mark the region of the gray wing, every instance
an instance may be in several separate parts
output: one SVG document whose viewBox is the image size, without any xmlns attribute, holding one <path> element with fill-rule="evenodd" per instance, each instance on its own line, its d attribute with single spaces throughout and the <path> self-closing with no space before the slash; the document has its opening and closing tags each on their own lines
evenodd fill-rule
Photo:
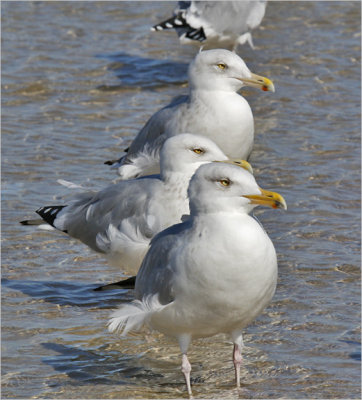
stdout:
<svg viewBox="0 0 362 400">
<path fill-rule="evenodd" d="M 136 137 L 129 148 L 127 155 L 121 158 L 116 165 L 118 172 L 122 179 L 130 179 L 159 172 L 159 153 L 164 141 L 175 133 L 183 133 L 182 126 L 184 119 L 184 115 L 187 114 L 188 100 L 188 96 L 180 96 L 173 100 L 171 104 L 154 114 L 149 120 Z"/>
<path fill-rule="evenodd" d="M 194 8 L 189 8 L 189 14 L 193 9 L 193 18 L 197 15 L 199 15 L 200 21 L 201 24 L 205 23 L 215 31 L 215 34 L 225 34 L 229 33 L 234 34 L 242 34 L 258 26 L 261 22 L 265 13 L 266 1 L 194 1 Z"/>
<path fill-rule="evenodd" d="M 150 203 L 153 199 L 154 192 L 161 189 L 162 191 L 163 183 L 158 179 L 152 179 L 143 178 L 131 181 L 124 181 L 108 187 L 97 193 L 83 193 L 75 197 L 73 201 L 58 214 L 54 224 L 56 228 L 66 231 L 71 236 L 80 240 L 92 248 L 97 251 L 102 251 L 97 245 L 96 237 L 98 233 L 104 233 L 111 224 L 118 227 L 124 219 L 128 219 L 130 223 L 138 233 L 146 237 L 150 238 L 159 231 L 156 218 L 151 219 L 147 212 Z"/>
<path fill-rule="evenodd" d="M 135 292 L 136 298 L 141 299 L 149 295 L 159 294 L 160 304 L 168 304 L 174 300 L 173 289 L 173 280 L 174 272 L 172 268 L 172 260 L 175 255 L 182 244 L 189 231 L 192 224 L 188 221 L 171 226 L 158 234 L 152 239 L 149 250 L 144 259 L 136 278 Z"/>
<path fill-rule="evenodd" d="M 170 104 L 157 112 L 152 116 L 138 134 L 130 146 L 126 158 L 135 154 L 138 152 L 143 150 L 146 144 L 151 145 L 156 142 L 159 143 L 160 148 L 163 142 L 167 138 L 164 132 L 168 129 L 168 124 L 174 119 L 176 114 L 178 110 L 181 105 L 187 102 L 189 96 L 179 96 L 174 98 Z M 159 139 L 164 136 L 163 140 Z"/>
</svg>

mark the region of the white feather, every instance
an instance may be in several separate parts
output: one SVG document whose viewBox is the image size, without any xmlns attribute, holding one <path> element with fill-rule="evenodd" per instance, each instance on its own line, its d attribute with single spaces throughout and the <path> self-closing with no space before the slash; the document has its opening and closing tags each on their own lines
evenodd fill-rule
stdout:
<svg viewBox="0 0 362 400">
<path fill-rule="evenodd" d="M 111 332 L 122 332 L 121 335 L 124 336 L 131 330 L 139 330 L 143 324 L 147 323 L 152 314 L 153 313 L 165 307 L 166 306 L 161 305 L 158 299 L 158 294 L 145 297 L 142 301 L 136 300 L 129 304 L 123 305 L 112 313 L 108 325 L 108 330 Z"/>
<path fill-rule="evenodd" d="M 141 234 L 137 226 L 133 224 L 127 219 L 122 221 L 118 229 L 115 225 L 111 224 L 109 226 L 105 232 L 98 233 L 96 237 L 97 246 L 106 253 L 119 251 L 130 246 L 134 246 L 138 244 L 143 247 L 148 245 L 149 241 L 145 239 L 144 235 Z"/>
<path fill-rule="evenodd" d="M 164 138 L 160 138 L 163 140 L 155 140 L 156 146 L 155 148 L 148 143 L 146 143 L 143 149 L 139 152 L 127 158 L 127 163 L 123 164 L 122 161 L 116 165 L 120 168 L 118 168 L 118 173 L 121 177 L 122 180 L 135 178 L 141 175 L 153 174 L 159 172 L 159 156 L 160 148 L 164 142 Z"/>
<path fill-rule="evenodd" d="M 148 249 L 149 243 L 149 238 L 146 238 L 140 231 L 137 226 L 127 219 L 122 222 L 118 228 L 112 224 L 109 226 L 105 232 L 98 233 L 96 237 L 96 243 L 99 249 L 105 253 L 110 264 L 116 266 L 121 266 L 125 273 L 134 273 L 133 269 L 128 266 L 140 265 Z"/>
<path fill-rule="evenodd" d="M 48 231 L 52 231 L 56 229 L 52 226 L 48 224 L 41 224 L 37 226 L 38 229 Z"/>
<path fill-rule="evenodd" d="M 83 186 L 76 184 L 72 182 L 61 179 L 58 179 L 57 182 L 61 185 L 66 187 L 70 189 L 80 189 L 85 190 L 85 188 Z"/>
</svg>

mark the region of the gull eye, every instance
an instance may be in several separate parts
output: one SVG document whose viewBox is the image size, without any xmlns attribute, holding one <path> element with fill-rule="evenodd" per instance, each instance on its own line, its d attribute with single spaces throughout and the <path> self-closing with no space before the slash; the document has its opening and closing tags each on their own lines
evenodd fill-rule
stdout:
<svg viewBox="0 0 362 400">
<path fill-rule="evenodd" d="M 219 63 L 218 62 L 217 67 L 222 70 L 226 69 L 226 67 L 227 67 L 225 63 Z"/>
<path fill-rule="evenodd" d="M 222 179 L 218 182 L 220 182 L 222 186 L 226 187 L 230 185 L 230 180 L 228 179 Z"/>
<path fill-rule="evenodd" d="M 199 154 L 203 154 L 204 152 L 205 151 L 199 148 L 194 148 L 193 151 L 194 153 Z"/>
</svg>

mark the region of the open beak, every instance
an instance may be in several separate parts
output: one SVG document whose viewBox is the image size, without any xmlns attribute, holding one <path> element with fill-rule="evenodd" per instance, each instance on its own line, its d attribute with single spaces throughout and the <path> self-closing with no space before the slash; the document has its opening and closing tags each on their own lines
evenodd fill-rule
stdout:
<svg viewBox="0 0 362 400">
<path fill-rule="evenodd" d="M 232 164 L 243 168 L 252 174 L 253 174 L 253 169 L 250 163 L 245 160 L 239 159 L 226 159 L 228 160 L 221 161 L 217 161 L 215 162 L 220 162 Z"/>
<path fill-rule="evenodd" d="M 279 194 L 275 192 L 269 191 L 259 188 L 262 194 L 260 195 L 245 195 L 242 197 L 248 198 L 252 204 L 262 205 L 274 208 L 281 208 L 285 210 L 287 209 L 287 205 L 283 197 Z"/>
<path fill-rule="evenodd" d="M 260 89 L 264 91 L 268 91 L 275 92 L 274 84 L 273 83 L 270 79 L 251 73 L 251 77 L 249 78 L 237 78 L 239 79 L 247 86 L 248 86 Z"/>
</svg>

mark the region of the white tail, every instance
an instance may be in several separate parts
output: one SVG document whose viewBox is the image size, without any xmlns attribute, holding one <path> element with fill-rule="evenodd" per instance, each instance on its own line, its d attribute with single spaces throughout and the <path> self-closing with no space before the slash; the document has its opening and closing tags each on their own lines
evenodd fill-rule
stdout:
<svg viewBox="0 0 362 400">
<path fill-rule="evenodd" d="M 111 332 L 122 332 L 122 336 L 126 335 L 130 330 L 139 330 L 142 326 L 142 325 L 148 321 L 153 313 L 161 309 L 166 306 L 161 305 L 158 299 L 158 294 L 148 296 L 141 301 L 139 300 L 135 300 L 131 303 L 122 306 L 111 314 L 111 317 L 108 324 L 108 330 Z"/>
<path fill-rule="evenodd" d="M 158 173 L 159 171 L 159 151 L 163 144 L 164 140 L 163 138 L 159 138 L 154 141 L 151 146 L 150 144 L 146 143 L 142 150 L 134 154 L 124 157 L 121 162 L 117 164 L 118 168 L 118 173 L 121 177 L 122 180 L 129 179 L 133 179 L 139 176 Z M 155 148 L 151 147 L 155 145 Z"/>
</svg>

